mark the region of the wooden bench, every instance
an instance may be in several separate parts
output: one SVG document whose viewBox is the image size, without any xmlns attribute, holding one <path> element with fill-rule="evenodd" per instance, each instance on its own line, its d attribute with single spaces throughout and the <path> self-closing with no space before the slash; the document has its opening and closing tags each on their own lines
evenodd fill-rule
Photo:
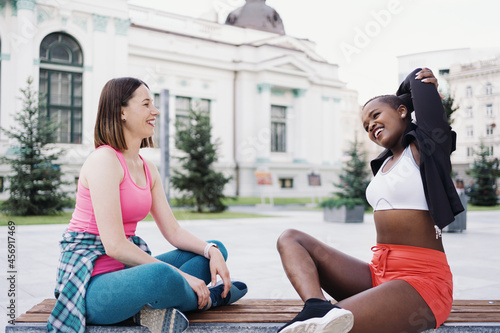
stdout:
<svg viewBox="0 0 500 333">
<path fill-rule="evenodd" d="M 221 307 L 205 312 L 187 314 L 190 324 L 189 332 L 276 332 L 279 327 L 293 318 L 302 308 L 303 302 L 299 300 L 287 300 L 243 299 L 230 306 Z M 476 300 L 454 300 L 452 311 L 444 325 L 437 330 L 430 330 L 427 332 L 480 332 L 484 333 L 495 332 L 500 332 L 500 301 Z M 45 325 L 55 303 L 55 299 L 47 299 L 42 302 L 17 318 L 14 325 L 8 325 L 5 333 L 16 332 L 46 332 Z M 115 326 L 87 326 L 87 332 L 150 332 L 145 327 L 135 325 L 131 322 L 125 322 Z"/>
</svg>

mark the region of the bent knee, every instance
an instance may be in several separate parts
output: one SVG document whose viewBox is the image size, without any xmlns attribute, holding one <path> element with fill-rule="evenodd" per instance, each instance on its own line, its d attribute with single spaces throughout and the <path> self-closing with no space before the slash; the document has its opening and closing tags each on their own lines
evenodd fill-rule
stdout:
<svg viewBox="0 0 500 333">
<path fill-rule="evenodd" d="M 287 229 L 278 237 L 277 244 L 277 248 L 280 252 L 284 249 L 290 244 L 299 242 L 299 241 L 304 233 L 298 230 L 294 229 Z"/>
</svg>

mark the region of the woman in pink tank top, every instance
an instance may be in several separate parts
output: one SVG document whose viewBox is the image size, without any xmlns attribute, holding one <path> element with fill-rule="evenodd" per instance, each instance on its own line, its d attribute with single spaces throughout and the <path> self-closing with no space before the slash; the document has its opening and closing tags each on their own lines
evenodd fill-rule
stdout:
<svg viewBox="0 0 500 333">
<path fill-rule="evenodd" d="M 140 80 L 133 78 L 111 79 L 104 87 L 100 98 L 94 136 L 96 150 L 90 154 L 81 169 L 75 210 L 67 232 L 63 235 L 62 248 L 56 293 L 58 301 L 48 323 L 49 331 L 84 331 L 86 322 L 94 324 L 114 324 L 134 316 L 138 322 L 151 328 L 156 324 L 153 319 L 160 320 L 159 326 L 181 332 L 187 328 L 187 321 L 181 311 L 205 310 L 216 306 L 230 304 L 243 296 L 247 290 L 245 283 L 230 280 L 230 275 L 226 265 L 227 251 L 219 241 L 205 242 L 182 228 L 175 218 L 168 204 L 159 173 L 154 164 L 142 158 L 139 154 L 140 148 L 153 146 L 155 119 L 159 114 L 147 85 Z M 151 255 L 145 243 L 135 233 L 137 223 L 146 217 L 150 212 L 164 238 L 178 249 L 155 257 Z M 217 284 L 217 274 L 223 280 Z M 78 292 L 74 293 L 74 285 L 78 287 Z"/>
</svg>

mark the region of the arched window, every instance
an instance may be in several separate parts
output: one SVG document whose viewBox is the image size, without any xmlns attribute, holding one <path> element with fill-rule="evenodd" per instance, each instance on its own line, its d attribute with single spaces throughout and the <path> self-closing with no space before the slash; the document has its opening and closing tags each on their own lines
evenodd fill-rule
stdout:
<svg viewBox="0 0 500 333">
<path fill-rule="evenodd" d="M 63 143 L 82 143 L 82 88 L 83 56 L 81 48 L 77 41 L 68 34 L 58 32 L 47 35 L 42 41 L 40 47 L 40 76 L 39 89 L 41 94 L 45 112 L 47 116 L 58 124 L 56 132 L 56 142 Z"/>
</svg>

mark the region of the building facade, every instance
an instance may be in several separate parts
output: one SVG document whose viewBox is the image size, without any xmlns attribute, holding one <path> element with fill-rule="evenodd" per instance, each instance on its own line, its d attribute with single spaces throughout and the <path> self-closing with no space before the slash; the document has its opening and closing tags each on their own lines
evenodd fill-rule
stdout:
<svg viewBox="0 0 500 333">
<path fill-rule="evenodd" d="M 473 162 L 479 149 L 481 143 L 488 149 L 489 155 L 495 158 L 500 158 L 500 131 L 496 128 L 496 124 L 500 118 L 500 56 L 492 59 L 476 61 L 471 63 L 456 64 L 450 67 L 450 71 L 447 77 L 451 95 L 454 96 L 455 104 L 458 109 L 454 118 L 453 127 L 460 138 L 457 142 L 457 150 L 452 156 L 452 162 L 458 178 L 463 179 L 466 185 L 470 183 L 471 179 L 465 172 Z"/>
<path fill-rule="evenodd" d="M 21 106 L 19 89 L 26 87 L 27 77 L 33 77 L 35 88 L 44 94 L 49 116 L 58 123 L 57 146 L 64 148 L 66 152 L 60 163 L 66 177 L 75 180 L 85 159 L 93 149 L 93 130 L 101 88 L 109 79 L 122 76 L 134 76 L 146 81 L 160 106 L 162 93 L 168 91 L 168 111 L 159 116 L 158 129 L 168 116 L 170 136 L 171 168 L 179 167 L 175 157 L 180 155 L 172 141 L 176 119 L 182 119 L 192 107 L 204 108 L 210 115 L 214 138 L 220 139 L 218 169 L 233 178 L 225 189 L 227 195 L 258 196 L 265 192 L 274 196 L 305 197 L 312 195 L 328 195 L 333 189 L 342 165 L 343 154 L 359 125 L 359 110 L 356 91 L 347 89 L 338 76 L 338 66 L 328 62 L 315 52 L 315 45 L 311 41 L 281 34 L 232 26 L 131 5 L 124 0 L 95 1 L 38 0 L 1 1 L 0 10 L 0 126 L 7 128 L 15 125 L 14 114 Z M 272 186 L 261 186 L 256 184 L 255 171 L 271 172 Z M 161 167 L 160 148 L 144 149 L 141 153 Z M 12 144 L 4 134 L 0 134 L 0 155 L 12 154 Z M 0 165 L 0 178 L 3 188 L 0 199 L 7 197 L 5 178 L 9 172 L 8 165 Z M 309 186 L 308 177 L 312 173 L 320 175 L 322 186 Z"/>
<path fill-rule="evenodd" d="M 500 133 L 496 128 L 496 123 L 500 116 L 500 48 L 462 48 L 457 49 L 433 51 L 406 55 L 398 57 L 398 69 L 400 82 L 404 79 L 409 72 L 418 67 L 426 67 L 431 68 L 438 79 L 440 94 L 453 97 L 454 105 L 457 109 L 452 116 L 452 128 L 457 134 L 457 150 L 451 154 L 451 158 L 455 181 L 462 181 L 466 186 L 470 184 L 472 180 L 466 173 L 474 161 L 481 142 L 487 146 L 492 157 L 500 158 Z"/>
</svg>

